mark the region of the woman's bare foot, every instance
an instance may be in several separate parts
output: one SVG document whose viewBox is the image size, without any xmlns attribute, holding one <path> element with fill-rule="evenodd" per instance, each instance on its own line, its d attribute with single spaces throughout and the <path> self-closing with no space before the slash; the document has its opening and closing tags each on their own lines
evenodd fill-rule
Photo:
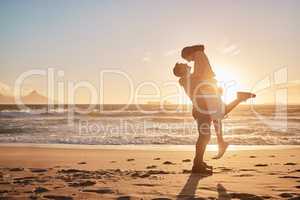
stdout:
<svg viewBox="0 0 300 200">
<path fill-rule="evenodd" d="M 213 159 L 220 159 L 225 153 L 229 145 L 229 143 L 225 142 L 218 145 L 219 146 L 219 150 L 218 155 L 212 158 Z"/>
<path fill-rule="evenodd" d="M 237 92 L 237 98 L 241 100 L 241 101 L 245 101 L 250 98 L 255 98 L 256 96 L 256 94 L 248 92 Z"/>
</svg>

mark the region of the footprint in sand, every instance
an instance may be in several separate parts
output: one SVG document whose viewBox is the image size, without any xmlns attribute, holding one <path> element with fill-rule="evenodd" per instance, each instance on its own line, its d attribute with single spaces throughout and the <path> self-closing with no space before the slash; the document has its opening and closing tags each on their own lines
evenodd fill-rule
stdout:
<svg viewBox="0 0 300 200">
<path fill-rule="evenodd" d="M 116 198 L 116 200 L 130 200 L 132 198 L 129 196 L 123 196 Z"/>
<path fill-rule="evenodd" d="M 222 172 L 226 172 L 234 170 L 232 168 L 222 167 L 218 167 L 218 170 L 219 168 Z"/>
<path fill-rule="evenodd" d="M 139 184 L 134 184 L 132 185 L 138 186 L 151 187 L 160 186 L 157 184 L 149 184 L 145 183 L 141 183 Z"/>
<path fill-rule="evenodd" d="M 28 185 L 34 182 L 35 180 L 36 182 L 37 177 L 29 176 L 24 176 L 26 177 L 22 177 L 14 178 L 13 181 L 14 184 L 21 184 Z"/>
<path fill-rule="evenodd" d="M 88 163 L 84 162 L 78 162 L 77 164 L 81 165 L 86 164 Z"/>
<path fill-rule="evenodd" d="M 16 172 L 20 171 L 24 171 L 24 168 L 12 168 L 10 169 L 9 170 L 9 171 Z"/>
<path fill-rule="evenodd" d="M 255 175 L 252 174 L 241 174 L 237 175 L 233 175 L 233 177 L 251 177 Z"/>
<path fill-rule="evenodd" d="M 282 178 L 293 179 L 300 179 L 300 177 L 298 176 L 281 176 L 278 178 Z"/>
<path fill-rule="evenodd" d="M 165 165 L 174 165 L 176 164 L 170 161 L 166 161 L 162 163 Z"/>
<path fill-rule="evenodd" d="M 75 173 L 88 172 L 88 171 L 76 169 L 70 168 L 72 169 L 63 169 L 58 171 L 58 173 Z"/>
<path fill-rule="evenodd" d="M 253 171 L 258 172 L 258 170 L 254 169 L 248 169 L 244 168 L 246 169 L 241 169 L 238 171 L 246 171 L 244 172 L 249 171 Z"/>
<path fill-rule="evenodd" d="M 112 189 L 104 187 L 102 188 L 87 188 L 82 190 L 82 192 L 88 192 L 102 194 L 110 194 L 114 193 L 112 190 Z"/>
<path fill-rule="evenodd" d="M 136 160 L 132 158 L 131 158 L 126 160 L 129 162 L 134 161 Z"/>
<path fill-rule="evenodd" d="M 158 167 L 155 165 L 149 165 L 151 166 L 147 166 L 146 169 L 154 169 Z"/>
<path fill-rule="evenodd" d="M 68 196 L 56 195 L 44 195 L 43 197 L 47 199 L 58 200 L 73 200 L 73 198 Z"/>
<path fill-rule="evenodd" d="M 64 188 L 64 186 L 55 186 L 54 189 L 57 189 Z"/>
<path fill-rule="evenodd" d="M 266 173 L 269 175 L 279 175 L 278 172 L 269 172 L 271 173 Z"/>
<path fill-rule="evenodd" d="M 132 173 L 129 175 L 133 178 L 147 178 L 151 176 L 151 174 L 143 172 L 136 171 Z"/>
<path fill-rule="evenodd" d="M 263 200 L 264 198 L 253 194 L 245 193 L 229 193 L 230 197 L 233 199 L 252 199 L 259 200 Z"/>
<path fill-rule="evenodd" d="M 155 158 L 152 160 L 160 160 L 160 158 Z"/>
<path fill-rule="evenodd" d="M 192 171 L 193 170 L 183 169 L 182 173 L 185 174 L 190 174 Z"/>
<path fill-rule="evenodd" d="M 255 167 L 264 167 L 268 166 L 268 164 L 256 164 Z"/>
<path fill-rule="evenodd" d="M 293 195 L 289 193 L 282 193 L 278 195 L 283 198 L 288 198 L 293 197 Z"/>
<path fill-rule="evenodd" d="M 182 160 L 182 162 L 191 162 L 191 160 L 189 159 L 186 159 Z"/>
<path fill-rule="evenodd" d="M 34 193 L 42 193 L 50 191 L 46 188 L 42 187 L 37 187 L 36 189 L 35 187 Z"/>
<path fill-rule="evenodd" d="M 96 184 L 96 182 L 95 181 L 83 180 L 84 181 L 73 182 L 69 183 L 68 186 L 72 187 L 76 187 L 91 186 Z"/>
<path fill-rule="evenodd" d="M 33 173 L 38 173 L 47 172 L 48 170 L 47 169 L 39 168 L 30 168 L 30 171 Z"/>
<path fill-rule="evenodd" d="M 291 162 L 287 162 L 289 163 L 285 163 L 284 165 L 296 165 L 298 164 Z"/>
</svg>

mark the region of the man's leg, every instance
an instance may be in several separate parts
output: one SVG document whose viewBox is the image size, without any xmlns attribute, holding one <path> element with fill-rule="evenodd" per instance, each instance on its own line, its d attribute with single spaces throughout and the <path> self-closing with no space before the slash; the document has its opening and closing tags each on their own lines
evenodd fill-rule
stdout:
<svg viewBox="0 0 300 200">
<path fill-rule="evenodd" d="M 198 138 L 196 145 L 196 150 L 193 167 L 192 172 L 195 173 L 206 173 L 207 171 L 206 167 L 204 165 L 204 155 L 206 148 L 207 145 L 210 139 L 210 133 L 211 119 L 206 116 L 204 117 L 197 118 L 197 123 L 199 135 Z"/>
</svg>

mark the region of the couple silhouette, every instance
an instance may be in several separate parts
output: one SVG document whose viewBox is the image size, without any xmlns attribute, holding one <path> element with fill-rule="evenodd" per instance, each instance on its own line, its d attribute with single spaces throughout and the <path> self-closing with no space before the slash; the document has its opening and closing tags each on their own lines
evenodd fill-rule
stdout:
<svg viewBox="0 0 300 200">
<path fill-rule="evenodd" d="M 188 62 L 194 62 L 193 72 L 191 72 L 192 68 L 188 64 L 182 63 L 176 63 L 173 72 L 176 77 L 179 77 L 179 84 L 182 86 L 192 102 L 193 106 L 192 114 L 197 123 L 197 126 L 199 134 L 196 144 L 196 151 L 192 169 L 192 173 L 204 174 L 211 175 L 213 171 L 213 167 L 207 164 L 203 159 L 207 144 L 210 140 L 211 132 L 211 125 L 213 124 L 216 133 L 218 145 L 218 153 L 213 159 L 220 159 L 224 154 L 229 144 L 223 139 L 222 124 L 222 119 L 238 105 L 242 102 L 250 98 L 254 98 L 256 95 L 249 92 L 237 92 L 237 98 L 227 105 L 221 99 L 223 89 L 218 87 L 214 72 L 204 51 L 205 50 L 204 45 L 196 45 L 183 48 L 181 52 L 181 57 Z"/>
</svg>

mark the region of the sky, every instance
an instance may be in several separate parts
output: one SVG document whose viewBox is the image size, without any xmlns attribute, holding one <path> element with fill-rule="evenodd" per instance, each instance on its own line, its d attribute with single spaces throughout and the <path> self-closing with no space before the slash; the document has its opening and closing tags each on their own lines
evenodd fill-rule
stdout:
<svg viewBox="0 0 300 200">
<path fill-rule="evenodd" d="M 300 2 L 296 0 L 276 1 L 271 0 L 235 1 L 179 1 L 173 0 L 157 1 L 142 1 L 126 0 L 120 1 L 90 0 L 86 1 L 48 0 L 41 1 L 27 0 L 23 1 L 11 0 L 1 0 L 0 8 L 0 85 L 12 88 L 21 75 L 34 69 L 45 71 L 49 68 L 54 68 L 54 98 L 58 98 L 60 92 L 65 97 L 70 95 L 70 82 L 92 86 L 97 92 L 97 102 L 101 99 L 101 103 L 127 103 L 138 96 L 137 102 L 155 101 L 163 99 L 172 101 L 177 98 L 177 93 L 182 102 L 187 100 L 183 92 L 178 90 L 177 79 L 172 73 L 172 68 L 176 62 L 182 62 L 180 51 L 184 46 L 196 44 L 204 44 L 208 56 L 219 81 L 234 82 L 231 93 L 239 89 L 251 91 L 257 86 L 259 82 L 267 77 L 273 77 L 275 72 L 282 68 L 287 69 L 288 82 L 298 81 L 300 72 L 300 61 L 298 55 L 300 51 Z M 37 75 L 27 78 L 22 85 L 23 91 L 37 90 L 41 93 L 47 95 L 47 76 Z M 76 102 L 85 103 L 91 99 L 90 91 L 82 86 L 76 93 Z M 58 81 L 62 84 L 63 92 L 59 90 Z"/>
</svg>

